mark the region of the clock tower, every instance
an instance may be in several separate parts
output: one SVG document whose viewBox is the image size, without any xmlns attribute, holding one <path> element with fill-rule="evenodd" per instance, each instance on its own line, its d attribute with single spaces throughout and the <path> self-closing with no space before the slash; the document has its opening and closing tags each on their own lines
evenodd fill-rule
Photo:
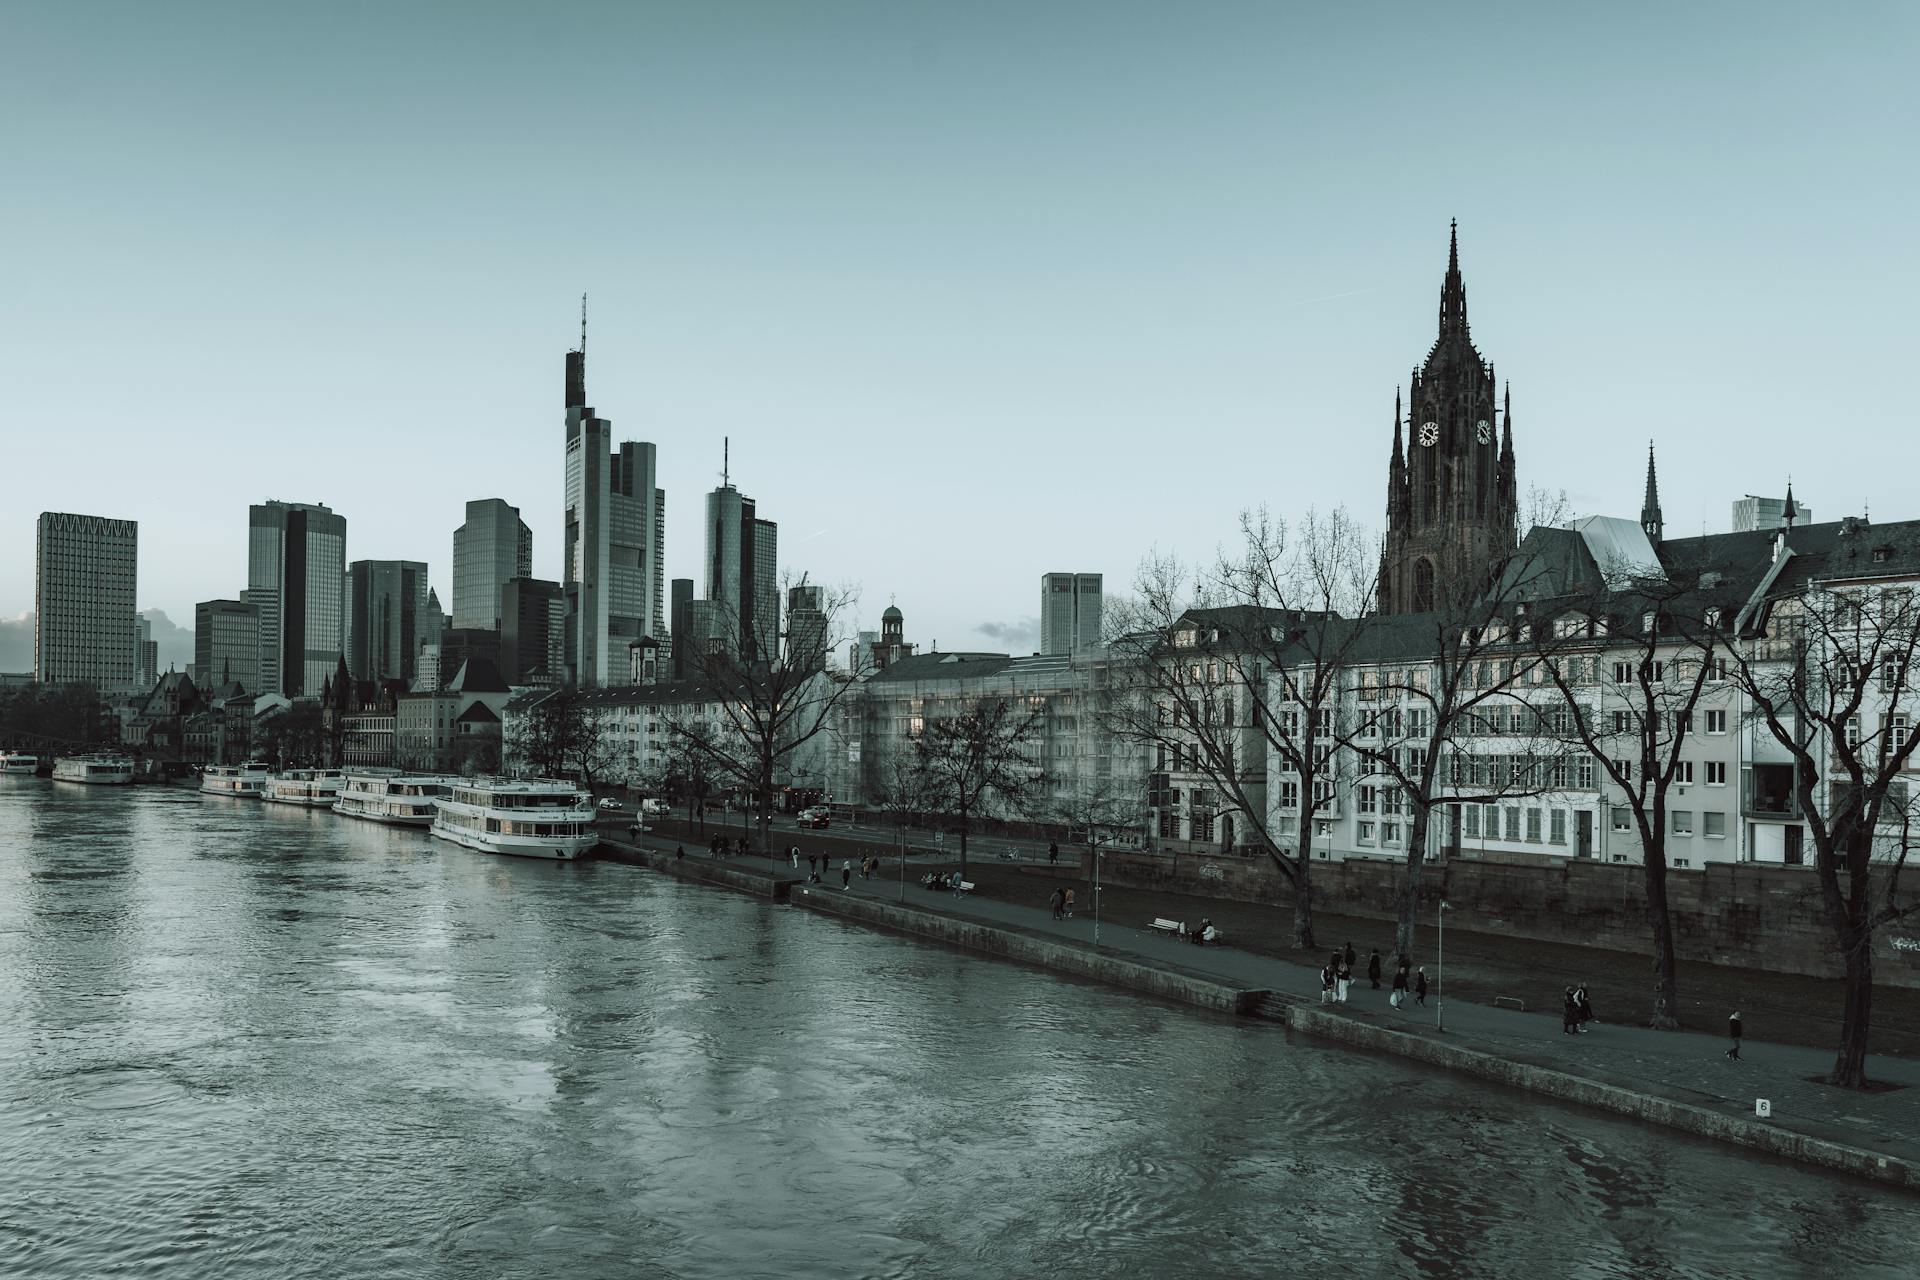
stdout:
<svg viewBox="0 0 1920 1280">
<path fill-rule="evenodd" d="M 1387 507 L 1386 533 L 1379 584 L 1380 612 L 1400 614 L 1438 609 L 1462 590 L 1478 592 L 1517 545 L 1517 503 L 1509 392 L 1499 401 L 1492 364 L 1483 360 L 1471 341 L 1458 256 L 1456 223 L 1451 235 L 1448 267 L 1441 293 L 1438 336 L 1421 367 L 1413 372 L 1403 425 L 1402 403 L 1397 393 Z"/>
</svg>

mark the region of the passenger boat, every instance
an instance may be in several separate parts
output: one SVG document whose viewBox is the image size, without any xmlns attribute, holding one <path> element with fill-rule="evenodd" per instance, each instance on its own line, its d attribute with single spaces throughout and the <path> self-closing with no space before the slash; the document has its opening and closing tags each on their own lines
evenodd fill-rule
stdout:
<svg viewBox="0 0 1920 1280">
<path fill-rule="evenodd" d="M 597 843 L 593 798 L 570 782 L 552 779 L 477 778 L 455 780 L 448 796 L 440 800 L 431 832 L 437 837 L 481 852 L 554 860 L 575 860 Z"/>
<path fill-rule="evenodd" d="M 451 779 L 434 775 L 407 775 L 391 770 L 349 772 L 342 775 L 333 808 L 335 813 L 391 825 L 425 828 L 432 826 L 436 816 L 436 800 L 447 794 Z"/>
<path fill-rule="evenodd" d="M 0 774 L 15 775 L 31 775 L 37 772 L 40 763 L 39 758 L 33 755 L 19 752 L 0 753 Z"/>
<path fill-rule="evenodd" d="M 331 807 L 335 804 L 342 782 L 342 771 L 327 769 L 295 769 L 279 773 L 268 780 L 260 797 L 270 802 L 309 807 Z"/>
<path fill-rule="evenodd" d="M 133 780 L 134 762 L 126 756 L 110 754 L 95 754 L 86 756 L 60 758 L 55 761 L 52 776 L 56 780 L 98 785 L 129 785 Z"/>
<path fill-rule="evenodd" d="M 266 785 L 272 776 L 271 765 L 265 762 L 254 761 L 238 765 L 211 765 L 206 767 L 202 775 L 200 792 L 239 798 L 259 798 L 263 796 Z"/>
</svg>

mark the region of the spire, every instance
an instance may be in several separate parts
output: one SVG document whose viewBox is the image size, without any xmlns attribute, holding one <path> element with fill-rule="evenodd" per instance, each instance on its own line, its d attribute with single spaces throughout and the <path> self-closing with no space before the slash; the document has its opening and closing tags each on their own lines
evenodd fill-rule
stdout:
<svg viewBox="0 0 1920 1280">
<path fill-rule="evenodd" d="M 568 351 L 565 362 L 565 408 L 585 407 L 586 403 L 584 383 L 584 371 L 586 336 L 586 296 L 583 292 L 581 303 L 581 335 L 579 349 Z"/>
<path fill-rule="evenodd" d="M 1798 515 L 1798 511 L 1794 498 L 1790 479 L 1789 479 L 1783 512 L 1784 526 L 1790 529 Z"/>
<path fill-rule="evenodd" d="M 1442 338 L 1454 335 L 1465 336 L 1468 332 L 1464 287 L 1458 261 L 1457 224 L 1457 220 L 1450 223 L 1450 238 L 1449 261 L 1441 297 L 1439 330 Z"/>
<path fill-rule="evenodd" d="M 1650 540 L 1657 545 L 1662 540 L 1663 530 L 1663 518 L 1658 497 L 1654 445 L 1650 439 L 1649 444 L 1646 485 L 1640 524 Z"/>
<path fill-rule="evenodd" d="M 1397 387 L 1394 417 L 1393 449 L 1390 462 L 1388 503 L 1387 508 L 1388 528 L 1394 528 L 1400 524 L 1400 510 L 1406 487 L 1406 465 L 1404 459 L 1402 436 L 1402 412 L 1400 391 Z"/>
<path fill-rule="evenodd" d="M 1509 384 L 1505 389 L 1501 439 L 1496 471 L 1498 485 L 1497 506 L 1503 520 L 1508 523 L 1517 522 L 1518 514 L 1517 487 L 1517 466 L 1511 426 L 1511 393 Z"/>
</svg>

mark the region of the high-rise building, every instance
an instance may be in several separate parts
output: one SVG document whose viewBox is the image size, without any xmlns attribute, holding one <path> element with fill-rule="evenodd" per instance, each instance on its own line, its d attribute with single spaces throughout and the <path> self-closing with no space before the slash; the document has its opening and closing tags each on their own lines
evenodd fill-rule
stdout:
<svg viewBox="0 0 1920 1280">
<path fill-rule="evenodd" d="M 1403 457 L 1401 403 L 1396 394 L 1386 533 L 1379 580 L 1379 609 L 1386 614 L 1425 612 L 1442 606 L 1436 591 L 1446 583 L 1476 593 L 1517 546 L 1516 464 L 1511 427 L 1510 390 L 1501 399 L 1492 364 L 1481 357 L 1470 336 L 1455 230 L 1450 239 L 1449 261 L 1440 299 L 1438 335 L 1422 366 L 1413 372 L 1406 413 L 1408 436 Z"/>
<path fill-rule="evenodd" d="M 803 584 L 790 587 L 787 593 L 787 651 L 790 663 L 796 667 L 811 666 L 823 668 L 827 665 L 829 646 L 829 621 L 826 611 L 824 589 L 817 585 Z"/>
<path fill-rule="evenodd" d="M 501 628 L 501 587 L 510 579 L 532 577 L 532 532 L 520 517 L 519 509 L 500 499 L 469 500 L 465 507 L 465 522 L 455 531 L 453 541 L 452 626 L 467 628 Z"/>
<path fill-rule="evenodd" d="M 157 643 L 152 637 L 151 621 L 144 616 L 136 615 L 136 655 L 134 685 L 135 689 L 150 691 L 158 681 L 157 660 Z"/>
<path fill-rule="evenodd" d="M 39 515 L 36 532 L 35 679 L 48 684 L 87 682 L 106 692 L 133 688 L 138 657 L 136 631 L 137 522 L 95 516 L 46 512 Z"/>
<path fill-rule="evenodd" d="M 402 560 L 364 560 L 351 563 L 348 572 L 348 619 L 346 657 L 349 674 L 357 681 L 401 680 L 411 684 L 417 673 L 417 661 L 429 593 L 427 564 Z"/>
<path fill-rule="evenodd" d="M 1040 652 L 1047 654 L 1069 654 L 1100 645 L 1103 607 L 1103 579 L 1101 574 L 1052 572 L 1043 575 L 1042 584 Z"/>
<path fill-rule="evenodd" d="M 260 657 L 261 691 L 290 697 L 318 696 L 344 652 L 346 622 L 344 553 L 347 521 L 323 505 L 271 501 L 250 507 L 248 592 L 261 611 L 262 651 Z"/>
<path fill-rule="evenodd" d="M 507 682 L 513 685 L 537 685 L 561 682 L 565 666 L 565 594 L 558 582 L 517 576 L 502 586 L 500 669 Z"/>
<path fill-rule="evenodd" d="M 675 678 L 685 679 L 688 675 L 687 656 L 691 651 L 689 647 L 691 618 L 690 606 L 694 598 L 694 580 L 676 577 L 671 583 L 670 635 L 671 639 L 671 670 Z"/>
<path fill-rule="evenodd" d="M 1795 502 L 1789 485 L 1788 496 L 1783 499 L 1748 495 L 1732 503 L 1732 532 L 1743 532 L 1773 530 L 1789 524 L 1788 510 L 1791 506 L 1792 525 L 1803 526 L 1812 523 L 1812 508 Z"/>
<path fill-rule="evenodd" d="M 617 684 L 627 680 L 629 644 L 638 638 L 665 630 L 663 590 L 665 495 L 655 484 L 655 450 L 652 444 L 628 442 L 613 449 L 610 422 L 596 416 L 584 397 L 584 325 L 580 350 L 567 352 L 565 386 L 566 436 L 563 572 L 562 584 L 567 604 L 565 640 L 567 680 L 583 688 Z"/>
<path fill-rule="evenodd" d="M 260 649 L 258 606 L 246 600 L 211 600 L 196 603 L 194 638 L 195 648 L 194 683 L 202 690 L 210 693 L 236 681 L 248 694 L 259 693 L 258 669 Z"/>
<path fill-rule="evenodd" d="M 726 634 L 743 658 L 778 652 L 779 604 L 777 573 L 777 523 L 757 518 L 754 500 L 746 497 L 728 482 L 706 495 L 706 598 L 717 607 Z"/>
</svg>

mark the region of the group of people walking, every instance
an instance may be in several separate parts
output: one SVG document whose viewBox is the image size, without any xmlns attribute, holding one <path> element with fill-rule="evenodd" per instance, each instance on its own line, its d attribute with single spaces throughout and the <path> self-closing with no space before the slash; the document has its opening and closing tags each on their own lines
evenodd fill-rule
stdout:
<svg viewBox="0 0 1920 1280">
<path fill-rule="evenodd" d="M 1056 887 L 1050 898 L 1050 905 L 1053 919 L 1071 918 L 1074 913 L 1075 903 L 1075 890 L 1071 887 Z"/>
<path fill-rule="evenodd" d="M 1593 1009 L 1586 987 L 1583 983 L 1577 986 L 1570 986 L 1565 989 L 1563 1005 L 1563 1034 L 1586 1033 L 1586 1024 L 1594 1019 Z"/>
<path fill-rule="evenodd" d="M 1347 1003 L 1357 957 L 1350 941 L 1342 950 L 1333 952 L 1321 972 L 1322 1003 Z M 1424 1005 L 1429 983 L 1423 966 L 1415 968 L 1404 955 L 1397 958 L 1391 982 L 1390 1003 L 1395 1009 L 1403 1006 L 1411 990 L 1415 1004 Z M 1366 974 L 1372 990 L 1380 990 L 1383 967 L 1380 951 L 1376 948 L 1370 951 L 1366 967 Z"/>
</svg>

